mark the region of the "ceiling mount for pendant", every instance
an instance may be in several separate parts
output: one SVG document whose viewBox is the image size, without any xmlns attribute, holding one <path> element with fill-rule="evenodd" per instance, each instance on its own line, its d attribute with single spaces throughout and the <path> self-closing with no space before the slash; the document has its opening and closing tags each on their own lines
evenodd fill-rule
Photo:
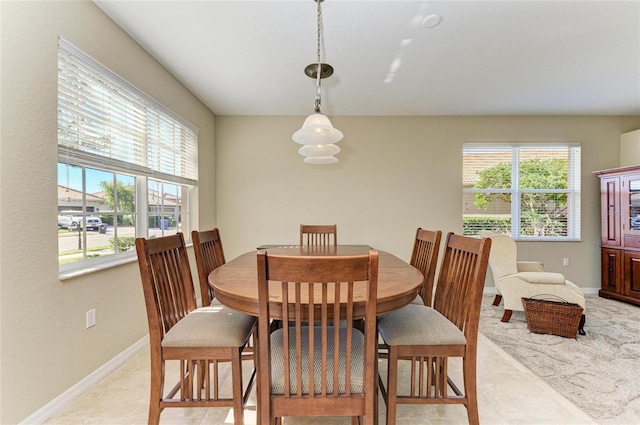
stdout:
<svg viewBox="0 0 640 425">
<path fill-rule="evenodd" d="M 318 71 L 318 65 L 320 65 L 320 79 L 322 79 L 332 76 L 334 71 L 332 66 L 328 64 L 324 63 L 315 63 L 307 65 L 304 71 L 307 76 L 314 79 L 317 79 Z"/>
</svg>

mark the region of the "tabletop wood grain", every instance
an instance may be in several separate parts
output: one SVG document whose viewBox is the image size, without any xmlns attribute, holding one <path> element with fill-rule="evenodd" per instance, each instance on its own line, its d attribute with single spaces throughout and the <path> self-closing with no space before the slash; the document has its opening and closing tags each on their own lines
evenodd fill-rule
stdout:
<svg viewBox="0 0 640 425">
<path fill-rule="evenodd" d="M 257 260 L 257 251 L 251 251 L 240 256 L 213 271 L 209 276 L 209 283 L 214 289 L 215 295 L 220 303 L 235 310 L 258 317 Z M 404 261 L 387 252 L 379 251 L 377 309 L 378 315 L 390 312 L 410 303 L 415 297 L 423 279 L 422 273 Z M 367 254 L 371 248 L 364 245 L 339 245 L 335 247 L 302 247 L 295 245 L 286 246 L 265 246 L 268 253 L 280 255 L 310 255 L 314 256 L 359 255 Z M 356 306 L 356 314 L 364 317 L 364 300 L 365 288 L 363 283 L 356 291 L 356 305 L 361 304 L 360 308 Z M 277 314 L 272 318 L 278 318 Z"/>
</svg>

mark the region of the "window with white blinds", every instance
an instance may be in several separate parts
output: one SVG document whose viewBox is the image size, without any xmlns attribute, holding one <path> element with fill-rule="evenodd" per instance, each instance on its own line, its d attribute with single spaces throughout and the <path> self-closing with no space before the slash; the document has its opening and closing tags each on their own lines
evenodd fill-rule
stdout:
<svg viewBox="0 0 640 425">
<path fill-rule="evenodd" d="M 84 162 L 93 160 L 121 170 L 125 169 L 133 173 L 170 181 L 194 185 L 197 180 L 197 145 L 198 129 L 193 126 L 62 38 L 59 41 L 58 80 L 58 141 L 61 157 L 77 159 Z"/>
<path fill-rule="evenodd" d="M 580 240 L 580 177 L 581 149 L 579 143 L 463 143 L 463 230 L 465 235 L 476 235 L 483 229 L 507 233 L 517 239 L 526 240 Z"/>
<path fill-rule="evenodd" d="M 58 247 L 61 278 L 86 270 L 96 270 L 96 265 L 116 263 L 135 256 L 134 241 L 136 237 L 156 237 L 182 232 L 188 240 L 192 227 L 190 209 L 194 206 L 198 174 L 198 129 L 99 63 L 64 39 L 60 39 L 58 53 Z"/>
</svg>

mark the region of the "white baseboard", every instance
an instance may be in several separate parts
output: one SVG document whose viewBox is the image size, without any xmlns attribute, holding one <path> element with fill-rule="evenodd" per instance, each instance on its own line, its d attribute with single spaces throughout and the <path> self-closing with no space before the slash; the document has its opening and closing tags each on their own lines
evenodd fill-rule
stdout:
<svg viewBox="0 0 640 425">
<path fill-rule="evenodd" d="M 147 335 L 132 345 L 87 376 L 76 384 L 28 417 L 19 423 L 22 425 L 37 425 L 42 424 L 47 420 L 70 405 L 76 399 L 134 356 L 137 352 L 146 347 L 149 343 L 149 336 Z"/>
<path fill-rule="evenodd" d="M 600 288 L 580 288 L 586 296 L 587 295 L 597 295 L 599 292 Z"/>
</svg>

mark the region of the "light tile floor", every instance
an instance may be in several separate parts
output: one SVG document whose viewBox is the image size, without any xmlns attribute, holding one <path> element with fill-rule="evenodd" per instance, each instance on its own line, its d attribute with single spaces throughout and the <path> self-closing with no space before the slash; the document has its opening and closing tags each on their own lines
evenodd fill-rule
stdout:
<svg viewBox="0 0 640 425">
<path fill-rule="evenodd" d="M 533 424 L 582 425 L 595 424 L 592 418 L 556 392 L 549 386 L 485 337 L 480 334 L 478 352 L 478 385 L 480 422 L 484 425 L 529 425 Z M 121 425 L 147 424 L 149 380 L 149 349 L 143 349 L 130 360 L 76 400 L 68 407 L 47 421 L 47 425 L 94 425 L 98 424 Z M 443 406 L 399 405 L 397 425 L 448 425 L 467 424 L 466 410 L 461 406 Z M 233 423 L 233 414 L 229 408 L 197 408 L 185 409 L 173 408 L 163 410 L 160 423 L 164 425 L 224 425 Z M 283 421 L 285 425 L 326 425 L 330 424 L 347 425 L 351 423 L 349 418 L 325 418 L 319 419 L 287 418 Z M 255 410 L 255 396 L 252 394 L 245 412 L 245 425 L 256 425 Z M 385 406 L 381 399 L 380 406 L 380 424 L 384 424 Z M 385 360 L 380 360 L 380 368 L 386 370 Z M 450 371 L 460 365 L 450 364 Z"/>
</svg>

